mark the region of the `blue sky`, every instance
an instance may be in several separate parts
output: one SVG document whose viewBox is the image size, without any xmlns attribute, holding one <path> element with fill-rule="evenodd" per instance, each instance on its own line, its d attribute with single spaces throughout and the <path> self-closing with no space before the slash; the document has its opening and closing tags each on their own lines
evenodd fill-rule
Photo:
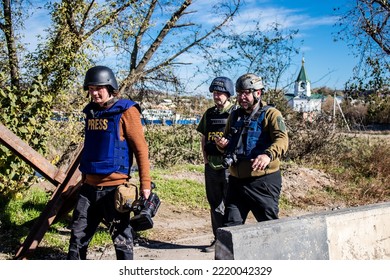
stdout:
<svg viewBox="0 0 390 280">
<path fill-rule="evenodd" d="M 337 30 L 334 25 L 337 20 L 336 14 L 332 9 L 336 7 L 346 7 L 352 1 L 342 0 L 323 0 L 319 1 L 301 0 L 245 0 L 243 9 L 239 16 L 249 21 L 252 17 L 260 15 L 264 22 L 271 21 L 276 21 L 281 24 L 286 28 L 299 30 L 298 39 L 303 41 L 301 48 L 301 53 L 294 59 L 292 68 L 289 73 L 299 72 L 303 55 L 305 59 L 305 69 L 312 84 L 312 88 L 324 86 L 334 89 L 342 89 L 344 84 L 352 75 L 352 70 L 357 61 L 352 55 L 345 42 L 342 41 L 334 42 L 334 35 Z"/>
<path fill-rule="evenodd" d="M 311 83 L 311 88 L 315 88 L 324 86 L 334 89 L 343 89 L 346 81 L 352 76 L 353 68 L 357 63 L 357 59 L 352 54 L 345 41 L 334 41 L 335 34 L 338 30 L 335 25 L 338 19 L 336 12 L 332 9 L 339 7 L 348 8 L 352 3 L 347 0 L 323 0 L 319 1 L 299 0 L 242 0 L 243 4 L 238 15 L 232 23 L 237 33 L 250 30 L 253 26 L 255 21 L 259 21 L 265 30 L 269 24 L 276 22 L 286 29 L 291 30 L 299 30 L 296 46 L 300 48 L 300 52 L 297 56 L 293 58 L 291 67 L 285 74 L 281 84 L 283 86 L 290 84 L 289 92 L 292 92 L 294 85 L 290 82 L 295 80 L 298 74 L 302 64 L 302 59 L 304 56 L 306 72 Z M 202 11 L 202 22 L 211 24 L 216 21 L 215 16 L 206 12 L 210 7 L 210 0 L 194 0 L 194 9 Z M 221 75 L 228 76 L 234 81 L 242 74 L 236 69 L 231 69 L 231 73 L 221 73 Z M 199 58 L 185 54 L 181 60 L 188 62 L 199 63 Z M 207 84 L 197 87 L 197 92 L 209 93 Z M 191 77 L 191 67 L 181 72 L 184 77 L 188 70 L 188 77 Z M 213 77 L 199 77 L 199 81 L 212 80 Z M 192 92 L 190 88 L 187 92 Z"/>
<path fill-rule="evenodd" d="M 303 40 L 300 54 L 293 58 L 292 65 L 286 76 L 286 80 L 295 79 L 300 69 L 302 57 L 305 57 L 305 68 L 313 88 L 324 86 L 334 89 L 342 89 L 345 82 L 351 77 L 353 68 L 357 61 L 352 55 L 345 42 L 341 41 L 334 42 L 334 34 L 337 30 L 334 25 L 338 19 L 332 9 L 339 6 L 346 6 L 352 1 L 344 0 L 323 0 L 319 1 L 301 0 L 243 0 L 243 5 L 239 15 L 233 23 L 236 30 L 243 30 L 248 29 L 254 20 L 259 20 L 264 26 L 276 21 L 286 29 L 299 29 L 297 41 Z M 29 34 L 25 40 L 35 47 L 36 43 L 35 35 L 39 34 L 43 35 L 47 20 L 47 10 L 34 10 L 34 15 L 26 24 Z M 206 24 L 216 20 L 215 15 L 208 13 L 213 2 L 209 0 L 194 0 L 194 6 L 191 10 L 201 11 L 198 15 Z M 200 62 L 197 57 L 182 56 L 186 62 Z M 208 86 L 206 84 L 197 89 L 197 93 L 208 93 Z M 243 73 L 225 73 L 234 81 Z M 191 68 L 181 71 L 184 76 L 188 70 L 188 77 L 192 73 Z M 203 77 L 199 79 L 211 81 L 213 77 Z"/>
</svg>

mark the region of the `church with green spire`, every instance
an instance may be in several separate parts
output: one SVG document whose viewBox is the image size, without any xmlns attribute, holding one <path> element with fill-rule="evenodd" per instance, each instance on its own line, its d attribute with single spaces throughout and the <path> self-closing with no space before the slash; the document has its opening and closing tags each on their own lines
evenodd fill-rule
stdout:
<svg viewBox="0 0 390 280">
<path fill-rule="evenodd" d="M 297 78 L 295 82 L 294 93 L 295 96 L 311 97 L 311 86 L 310 81 L 308 78 L 304 65 L 304 58 L 302 58 L 302 65 L 299 73 Z"/>
<path fill-rule="evenodd" d="M 286 97 L 288 101 L 289 106 L 293 108 L 293 110 L 300 112 L 320 112 L 323 99 L 323 96 L 320 94 L 311 94 L 311 83 L 308 77 L 305 67 L 305 61 L 302 57 L 302 64 L 294 86 L 294 92 L 286 94 Z"/>
</svg>

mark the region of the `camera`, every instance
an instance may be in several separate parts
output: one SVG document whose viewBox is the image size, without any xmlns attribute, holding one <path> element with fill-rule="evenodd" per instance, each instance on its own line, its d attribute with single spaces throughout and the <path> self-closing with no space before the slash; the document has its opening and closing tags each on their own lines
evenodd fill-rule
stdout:
<svg viewBox="0 0 390 280">
<path fill-rule="evenodd" d="M 147 199 L 142 196 L 138 199 L 134 201 L 131 207 L 131 211 L 133 211 L 134 215 L 130 220 L 130 224 L 134 231 L 141 231 L 153 228 L 153 222 L 152 218 L 156 215 L 158 209 L 161 203 L 159 198 L 157 194 L 152 191 Z M 152 190 L 155 189 L 155 185 L 152 181 Z"/>
<path fill-rule="evenodd" d="M 228 153 L 224 155 L 222 165 L 225 168 L 227 168 L 233 165 L 237 162 L 237 157 L 235 153 Z"/>
<path fill-rule="evenodd" d="M 237 144 L 239 137 L 235 137 L 235 142 L 233 143 L 231 143 L 233 136 L 238 133 L 238 131 L 235 127 L 231 127 L 229 133 L 226 137 L 227 140 L 229 141 L 227 149 L 224 154 L 223 157 L 222 167 L 227 168 L 237 163 L 237 157 L 235 152 Z"/>
</svg>

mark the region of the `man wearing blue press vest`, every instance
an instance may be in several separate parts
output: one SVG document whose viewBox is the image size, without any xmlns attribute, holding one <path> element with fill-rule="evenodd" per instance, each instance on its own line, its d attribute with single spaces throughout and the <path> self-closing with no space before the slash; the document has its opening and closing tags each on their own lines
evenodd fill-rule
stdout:
<svg viewBox="0 0 390 280">
<path fill-rule="evenodd" d="M 108 229 L 114 244 L 117 259 L 126 260 L 133 260 L 133 230 L 130 224 L 130 215 L 128 211 L 122 212 L 116 208 L 116 190 L 130 178 L 130 172 L 134 156 L 137 162 L 140 178 L 140 195 L 147 199 L 151 193 L 150 166 L 148 156 L 148 147 L 144 135 L 140 117 L 140 109 L 137 103 L 130 100 L 117 98 L 118 84 L 111 69 L 104 66 L 94 66 L 87 71 L 84 81 L 84 90 L 88 91 L 88 96 L 92 99 L 83 110 L 85 117 L 85 134 L 84 147 L 80 164 L 80 168 L 83 178 L 77 203 L 73 213 L 69 250 L 67 258 L 71 260 L 86 259 L 88 246 L 101 221 L 104 222 Z"/>
</svg>

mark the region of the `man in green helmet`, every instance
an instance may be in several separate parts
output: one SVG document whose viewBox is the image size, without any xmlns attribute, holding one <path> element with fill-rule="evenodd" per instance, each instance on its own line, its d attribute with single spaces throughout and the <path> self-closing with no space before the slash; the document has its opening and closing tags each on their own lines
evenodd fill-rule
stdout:
<svg viewBox="0 0 390 280">
<path fill-rule="evenodd" d="M 275 108 L 266 104 L 261 98 L 264 91 L 264 87 L 261 77 L 254 74 L 248 73 L 238 78 L 236 85 L 237 101 L 240 107 L 229 116 L 223 137 L 216 140 L 217 147 L 224 152 L 224 165 L 228 167 L 230 174 L 224 221 L 224 226 L 232 226 L 244 224 L 250 210 L 258 222 L 274 219 L 278 218 L 279 209 L 278 205 L 282 184 L 282 179 L 280 169 L 280 159 L 286 152 L 288 148 L 288 136 L 286 128 L 281 112 Z"/>
</svg>

